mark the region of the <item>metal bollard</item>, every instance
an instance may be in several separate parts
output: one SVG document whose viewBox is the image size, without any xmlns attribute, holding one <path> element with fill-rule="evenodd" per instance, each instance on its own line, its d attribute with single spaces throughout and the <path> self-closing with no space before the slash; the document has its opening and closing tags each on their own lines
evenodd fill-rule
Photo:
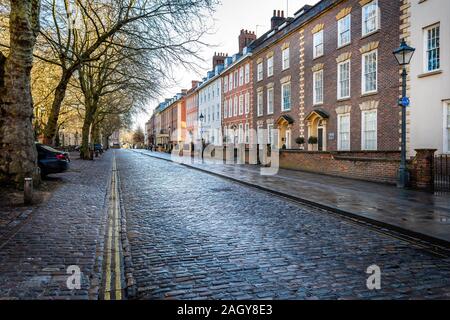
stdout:
<svg viewBox="0 0 450 320">
<path fill-rule="evenodd" d="M 33 200 L 33 179 L 31 178 L 25 178 L 24 187 L 24 203 L 27 204 L 32 204 Z"/>
</svg>

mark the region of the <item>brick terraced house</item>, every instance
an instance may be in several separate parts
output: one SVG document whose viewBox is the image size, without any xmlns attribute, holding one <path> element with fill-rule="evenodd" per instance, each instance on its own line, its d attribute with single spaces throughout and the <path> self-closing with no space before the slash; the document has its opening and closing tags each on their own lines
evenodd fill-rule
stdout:
<svg viewBox="0 0 450 320">
<path fill-rule="evenodd" d="M 252 56 L 250 44 L 256 40 L 256 33 L 242 29 L 239 38 L 239 52 L 232 57 L 227 58 L 225 62 L 225 69 L 222 74 L 223 92 L 222 106 L 223 132 L 226 137 L 228 143 L 241 144 L 250 144 L 252 140 L 251 130 L 254 128 L 253 123 L 254 110 L 253 109 L 253 76 L 251 60 Z"/>
<path fill-rule="evenodd" d="M 398 98 L 399 67 L 391 52 L 399 46 L 400 24 L 400 1 L 362 0 L 322 0 L 314 6 L 305 6 L 295 14 L 294 18 L 285 18 L 282 12 L 276 12 L 272 18 L 272 29 L 253 43 L 253 60 L 255 127 L 261 129 L 278 128 L 278 137 L 273 133 L 266 137 L 269 143 L 280 147 L 293 148 L 297 137 L 305 138 L 308 150 L 331 151 L 339 150 L 346 151 L 398 150 L 400 145 Z"/>
<path fill-rule="evenodd" d="M 199 111 L 198 113 L 199 107 L 199 97 L 197 89 L 201 81 L 192 81 L 191 89 L 188 90 L 186 97 L 186 139 L 185 143 L 195 143 L 201 137 L 198 137 L 198 125 Z"/>
</svg>

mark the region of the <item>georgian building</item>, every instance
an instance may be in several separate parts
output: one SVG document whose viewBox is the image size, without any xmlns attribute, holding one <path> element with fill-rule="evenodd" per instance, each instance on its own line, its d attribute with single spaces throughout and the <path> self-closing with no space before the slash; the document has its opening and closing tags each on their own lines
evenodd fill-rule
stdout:
<svg viewBox="0 0 450 320">
<path fill-rule="evenodd" d="M 305 6 L 297 12 L 293 18 L 285 18 L 283 12 L 275 12 L 271 21 L 272 29 L 253 43 L 253 60 L 255 127 L 261 129 L 278 128 L 278 136 L 271 132 L 266 138 L 269 143 L 280 147 L 293 148 L 297 137 L 305 138 L 307 150 L 332 151 L 336 150 L 347 151 L 398 150 L 400 145 L 398 97 L 399 67 L 392 53 L 399 46 L 400 32 L 400 1 L 360 0 L 322 0 L 314 6 Z"/>
<path fill-rule="evenodd" d="M 156 144 L 161 147 L 162 150 L 169 151 L 176 149 L 182 149 L 186 140 L 186 102 L 185 97 L 188 90 L 182 90 L 182 92 L 160 104 L 155 111 L 155 115 L 157 118 L 155 119 L 156 135 Z"/>
<path fill-rule="evenodd" d="M 225 69 L 222 74 L 223 90 L 222 111 L 223 121 L 223 133 L 227 138 L 227 142 L 237 144 L 250 144 L 253 138 L 250 131 L 254 128 L 253 123 L 253 76 L 251 60 L 252 56 L 250 44 L 256 39 L 256 33 L 245 30 L 241 30 L 239 37 L 239 52 L 232 57 L 227 58 L 225 62 Z"/>
<path fill-rule="evenodd" d="M 411 97 L 411 105 L 408 110 L 408 127 L 409 139 L 408 148 L 411 155 L 415 154 L 414 149 L 437 149 L 439 153 L 450 153 L 450 15 L 450 1 L 434 0 L 421 1 L 415 0 L 402 0 L 403 4 L 402 18 L 404 16 L 402 35 L 410 46 L 417 48 L 409 69 L 410 74 L 408 86 L 410 89 L 407 94 Z"/>
<path fill-rule="evenodd" d="M 220 53 L 213 56 L 213 71 L 208 72 L 207 76 L 199 86 L 198 88 L 199 112 L 198 110 L 199 118 L 198 125 L 199 132 L 198 136 L 208 144 L 212 144 L 220 146 L 223 142 L 222 131 L 222 112 L 221 108 L 222 96 L 222 79 L 220 75 L 223 70 L 223 65 L 227 55 Z"/>
<path fill-rule="evenodd" d="M 198 114 L 199 106 L 199 100 L 198 87 L 200 83 L 199 81 L 192 81 L 192 85 L 190 90 L 188 90 L 186 97 L 186 143 L 194 143 L 201 138 L 198 136 L 198 130 L 199 112 Z"/>
</svg>

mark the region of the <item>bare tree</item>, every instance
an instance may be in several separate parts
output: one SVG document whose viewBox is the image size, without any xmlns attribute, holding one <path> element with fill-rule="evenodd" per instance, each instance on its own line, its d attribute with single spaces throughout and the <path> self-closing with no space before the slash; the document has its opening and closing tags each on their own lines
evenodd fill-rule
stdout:
<svg viewBox="0 0 450 320">
<path fill-rule="evenodd" d="M 123 114 L 132 112 L 133 110 L 144 106 L 146 101 L 152 97 L 151 93 L 157 92 L 158 80 L 162 75 L 160 71 L 152 67 L 153 61 L 147 58 L 152 56 L 141 52 L 130 53 L 129 49 L 111 44 L 106 44 L 107 48 L 103 52 L 102 57 L 98 60 L 85 63 L 78 72 L 80 85 L 84 98 L 84 111 L 82 135 L 81 156 L 82 159 L 90 159 L 92 155 L 89 151 L 90 142 L 99 142 L 99 125 L 106 116 L 110 114 Z"/>
<path fill-rule="evenodd" d="M 24 177 L 32 177 L 39 181 L 37 166 L 37 155 L 32 124 L 33 111 L 30 81 L 33 62 L 33 51 L 39 31 L 40 0 L 29 1 L 17 0 L 11 0 L 10 5 L 9 30 L 10 37 L 9 42 L 9 51 L 7 56 L 0 52 L 0 182 L 13 183 L 17 186 L 22 186 Z"/>
<path fill-rule="evenodd" d="M 217 0 L 147 0 L 143 1 L 129 0 L 59 0 L 43 0 L 43 21 L 41 51 L 48 53 L 39 57 L 57 65 L 61 68 L 61 78 L 56 88 L 51 110 L 44 132 L 47 144 L 53 141 L 60 111 L 70 79 L 84 64 L 100 59 L 109 45 L 119 46 L 133 51 L 151 52 L 159 57 L 161 66 L 168 66 L 175 62 L 184 66 L 190 66 L 198 56 L 198 48 L 202 45 L 201 38 L 205 32 L 204 13 L 212 9 Z"/>
</svg>

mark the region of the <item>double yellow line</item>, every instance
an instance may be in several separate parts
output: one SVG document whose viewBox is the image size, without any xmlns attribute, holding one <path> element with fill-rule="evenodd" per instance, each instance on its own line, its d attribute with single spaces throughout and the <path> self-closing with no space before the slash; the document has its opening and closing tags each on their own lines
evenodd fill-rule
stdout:
<svg viewBox="0 0 450 320">
<path fill-rule="evenodd" d="M 106 250 L 105 282 L 104 291 L 104 300 L 111 300 L 112 292 L 114 295 L 114 300 L 122 300 L 122 274 L 121 265 L 120 242 L 120 227 L 121 223 L 119 190 L 116 158 L 114 154 L 111 184 L 110 202 L 108 216 L 108 228 Z M 113 279 L 113 274 L 114 276 L 114 282 Z"/>
</svg>

